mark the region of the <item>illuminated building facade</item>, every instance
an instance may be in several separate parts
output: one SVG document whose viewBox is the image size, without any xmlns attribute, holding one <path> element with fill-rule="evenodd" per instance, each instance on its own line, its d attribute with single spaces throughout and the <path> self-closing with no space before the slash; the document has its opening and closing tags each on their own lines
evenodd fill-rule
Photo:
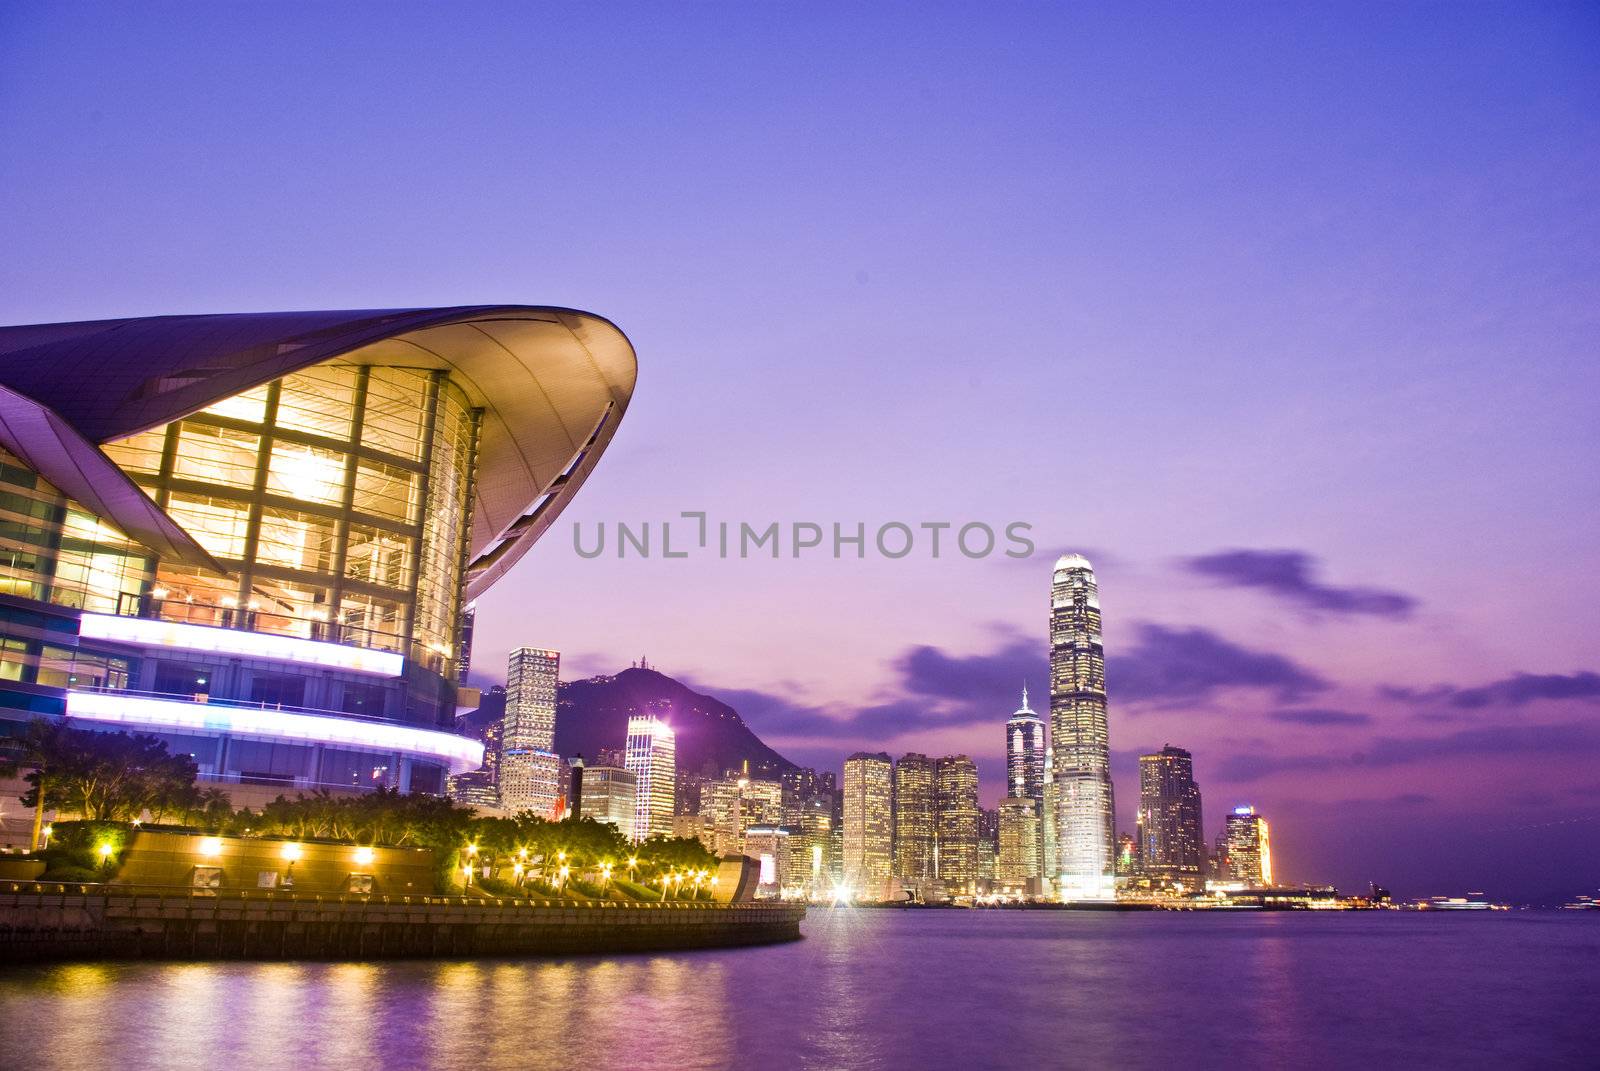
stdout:
<svg viewBox="0 0 1600 1071">
<path fill-rule="evenodd" d="M 779 825 L 784 819 L 783 786 L 781 782 L 739 777 L 707 782 L 701 786 L 699 815 L 704 820 L 710 835 L 711 849 L 719 854 L 737 854 L 743 849 L 746 831 L 753 825 Z"/>
<path fill-rule="evenodd" d="M 1009 887 L 1026 887 L 1030 881 L 1039 878 L 1040 852 L 1040 816 L 1037 802 L 1027 797 L 1008 797 L 1000 802 L 998 809 L 999 839 L 996 879 L 1001 885 Z"/>
<path fill-rule="evenodd" d="M 555 725 L 560 656 L 558 651 L 524 647 L 513 650 L 508 660 L 505 715 L 503 721 L 499 783 L 501 806 L 511 814 L 530 812 L 541 818 L 552 818 L 561 792 L 561 761 L 554 750 Z"/>
<path fill-rule="evenodd" d="M 636 781 L 636 798 L 631 839 L 637 842 L 655 835 L 672 836 L 675 805 L 676 778 L 675 733 L 665 722 L 653 715 L 635 715 L 628 719 L 625 749 L 625 768 L 634 774 Z"/>
<path fill-rule="evenodd" d="M 936 811 L 935 804 L 935 764 L 925 755 L 909 752 L 897 761 L 894 768 L 894 875 L 906 882 L 923 882 L 935 877 Z"/>
<path fill-rule="evenodd" d="M 1226 877 L 1233 882 L 1241 882 L 1251 887 L 1270 886 L 1274 883 L 1269 827 L 1265 818 L 1257 814 L 1254 806 L 1239 806 L 1227 815 L 1225 825 L 1226 847 Z"/>
<path fill-rule="evenodd" d="M 1023 686 L 1021 707 L 1007 720 L 1006 733 L 1007 797 L 1012 798 L 1030 798 L 1042 807 L 1047 743 L 1045 721 L 1029 707 L 1027 687 Z"/>
<path fill-rule="evenodd" d="M 627 836 L 631 836 L 637 800 L 637 776 L 631 771 L 617 766 L 586 766 L 584 773 L 583 816 L 617 826 Z"/>
<path fill-rule="evenodd" d="M 856 753 L 845 760 L 843 770 L 842 868 L 847 886 L 871 896 L 880 895 L 892 873 L 892 765 L 888 754 Z"/>
<path fill-rule="evenodd" d="M 935 792 L 937 831 L 937 875 L 944 883 L 946 891 L 952 895 L 969 895 L 977 890 L 980 810 L 978 800 L 978 774 L 974 762 L 965 754 L 937 759 L 935 766 Z"/>
<path fill-rule="evenodd" d="M 823 896 L 830 892 L 838 861 L 833 857 L 834 826 L 830 800 L 819 795 L 811 798 L 799 806 L 790 825 L 791 870 L 806 896 Z"/>
<path fill-rule="evenodd" d="M 1097 583 L 1090 563 L 1079 554 L 1067 554 L 1056 562 L 1052 579 L 1051 620 L 1051 742 L 1056 803 L 1054 881 L 1061 900 L 1099 900 L 1115 898 L 1115 849 L 1114 806 L 1110 766 L 1104 657 Z"/>
<path fill-rule="evenodd" d="M 1138 814 L 1138 837 L 1135 852 L 1142 873 L 1154 881 L 1196 891 L 1204 885 L 1205 849 L 1200 790 L 1193 777 L 1192 756 L 1187 750 L 1167 745 L 1158 752 L 1140 756 L 1140 804 Z"/>
<path fill-rule="evenodd" d="M 489 588 L 545 531 L 593 468 L 628 404 L 636 375 L 632 347 L 613 325 L 589 314 L 527 306 L 383 311 L 183 316 L 0 328 L 0 733 L 13 734 L 32 716 L 70 716 L 76 726 L 149 732 L 195 758 L 202 778 L 251 803 L 292 789 L 389 787 L 442 793 L 447 776 L 480 769 L 483 745 L 452 732 L 466 603 Z"/>
</svg>

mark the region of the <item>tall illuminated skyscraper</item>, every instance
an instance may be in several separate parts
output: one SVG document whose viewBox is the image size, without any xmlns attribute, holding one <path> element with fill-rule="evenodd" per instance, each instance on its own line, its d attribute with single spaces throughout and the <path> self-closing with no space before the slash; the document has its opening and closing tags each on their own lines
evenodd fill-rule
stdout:
<svg viewBox="0 0 1600 1071">
<path fill-rule="evenodd" d="M 872 898 L 881 897 L 892 870 L 892 777 L 891 760 L 887 754 L 856 753 L 845 760 L 843 782 L 843 831 L 842 858 L 845 883 L 858 892 Z"/>
<path fill-rule="evenodd" d="M 934 790 L 934 763 L 925 754 L 907 753 L 894 766 L 894 874 L 904 881 L 913 882 L 927 881 L 935 876 L 935 854 L 936 824 Z"/>
<path fill-rule="evenodd" d="M 972 760 L 964 754 L 937 759 L 935 766 L 935 800 L 937 815 L 937 874 L 951 895 L 967 895 L 975 892 L 978 873 L 979 810 L 977 769 Z"/>
<path fill-rule="evenodd" d="M 1021 707 L 1008 718 L 1006 729 L 1007 798 L 1030 798 L 1042 806 L 1046 753 L 1046 727 L 1043 719 L 1029 707 L 1027 687 L 1023 685 Z"/>
<path fill-rule="evenodd" d="M 1056 858 L 1054 868 L 1057 896 L 1063 900 L 1115 899 L 1114 801 L 1110 770 L 1106 691 L 1100 609 L 1096 579 L 1090 564 L 1082 555 L 1068 554 L 1057 560 L 1053 573 L 1051 611 L 1051 741 L 1056 795 Z"/>
<path fill-rule="evenodd" d="M 1136 851 L 1144 873 L 1160 882 L 1179 884 L 1191 891 L 1201 888 L 1205 864 L 1205 850 L 1200 789 L 1194 780 L 1191 753 L 1167 744 L 1161 751 L 1140 756 L 1140 805 L 1138 814 L 1139 840 Z"/>
<path fill-rule="evenodd" d="M 672 835 L 676 785 L 675 738 L 673 730 L 663 721 L 652 715 L 635 716 L 628 719 L 625 749 L 625 768 L 636 777 L 636 796 L 631 839 L 637 842 L 654 835 Z"/>
<path fill-rule="evenodd" d="M 1257 814 L 1253 806 L 1238 806 L 1227 816 L 1225 825 L 1227 878 L 1232 881 L 1241 882 L 1251 886 L 1271 886 L 1274 880 L 1268 822 Z"/>
<path fill-rule="evenodd" d="M 513 813 L 528 811 L 545 818 L 553 817 L 561 785 L 561 761 L 554 751 L 555 718 L 560 656 L 556 651 L 527 647 L 514 649 L 508 661 L 505 713 L 501 738 L 500 795 L 502 808 Z"/>
</svg>

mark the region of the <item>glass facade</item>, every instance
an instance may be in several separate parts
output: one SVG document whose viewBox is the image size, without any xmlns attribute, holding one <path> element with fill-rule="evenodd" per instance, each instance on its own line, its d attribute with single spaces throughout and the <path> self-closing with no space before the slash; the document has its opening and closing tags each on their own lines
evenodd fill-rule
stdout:
<svg viewBox="0 0 1600 1071">
<path fill-rule="evenodd" d="M 8 452 L 0 448 L 0 594 L 82 610 L 105 613 L 132 612 L 152 576 L 152 554 L 69 499 Z"/>
<path fill-rule="evenodd" d="M 906 881 L 922 881 L 935 877 L 935 786 L 934 763 L 925 754 L 909 753 L 900 758 L 894 768 L 894 833 L 895 875 Z"/>
<path fill-rule="evenodd" d="M 1145 873 L 1152 879 L 1182 885 L 1193 892 L 1201 887 L 1205 860 L 1201 792 L 1193 777 L 1192 758 L 1188 751 L 1168 745 L 1159 752 L 1140 756 L 1140 805 L 1138 815 L 1139 834 L 1135 851 Z"/>
<path fill-rule="evenodd" d="M 1110 770 L 1105 673 L 1097 583 L 1089 562 L 1079 555 L 1065 555 L 1057 562 L 1053 574 L 1051 612 L 1051 740 L 1056 809 L 1054 836 L 1059 895 L 1064 899 L 1109 899 L 1115 896 L 1114 805 Z"/>
<path fill-rule="evenodd" d="M 332 363 L 306 369 L 213 405 L 200 413 L 105 446 L 105 452 L 232 574 L 226 578 L 177 562 L 159 561 L 149 584 L 126 589 L 144 595 L 138 612 L 168 620 L 257 631 L 394 651 L 447 678 L 453 676 L 479 414 L 442 371 Z"/>
</svg>

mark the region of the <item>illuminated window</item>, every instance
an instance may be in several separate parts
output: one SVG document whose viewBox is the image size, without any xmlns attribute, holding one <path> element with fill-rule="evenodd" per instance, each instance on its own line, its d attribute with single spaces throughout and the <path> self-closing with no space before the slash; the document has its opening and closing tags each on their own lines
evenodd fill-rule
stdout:
<svg viewBox="0 0 1600 1071">
<path fill-rule="evenodd" d="M 262 509 L 256 558 L 257 563 L 306 572 L 331 574 L 335 566 L 339 523 L 335 518 L 281 507 L 267 506 Z"/>
<path fill-rule="evenodd" d="M 254 487 L 261 438 L 257 434 L 224 427 L 204 425 L 194 421 L 185 421 L 180 425 L 172 472 L 173 478 L 229 488 L 250 489 Z"/>
<path fill-rule="evenodd" d="M 349 365 L 326 365 L 310 368 L 282 379 L 274 426 L 345 441 L 350 438 L 359 368 Z"/>
<path fill-rule="evenodd" d="M 356 511 L 390 519 L 409 524 L 415 523 L 419 477 L 417 473 L 386 463 L 362 460 L 358 463 L 355 492 L 351 507 Z"/>
<path fill-rule="evenodd" d="M 309 502 L 336 505 L 343 501 L 345 477 L 345 454 L 336 451 L 280 441 L 273 444 L 266 485 L 267 492 Z"/>
</svg>

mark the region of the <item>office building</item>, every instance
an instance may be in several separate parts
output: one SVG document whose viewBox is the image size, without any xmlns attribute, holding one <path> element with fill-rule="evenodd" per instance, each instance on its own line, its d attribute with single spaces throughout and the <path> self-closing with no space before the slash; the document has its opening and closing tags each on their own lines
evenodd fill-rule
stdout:
<svg viewBox="0 0 1600 1071">
<path fill-rule="evenodd" d="M 554 751 L 556 706 L 559 672 L 559 652 L 525 646 L 512 651 L 508 662 L 505 713 L 502 730 L 499 781 L 501 807 L 513 814 L 528 812 L 540 818 L 553 819 L 560 794 L 561 761 Z"/>
<path fill-rule="evenodd" d="M 1205 848 L 1200 790 L 1194 779 L 1191 754 L 1184 749 L 1167 745 L 1158 752 L 1139 756 L 1140 800 L 1136 851 L 1141 874 L 1160 884 L 1178 886 L 1188 891 L 1198 891 L 1203 885 L 1205 873 Z"/>
<path fill-rule="evenodd" d="M 894 768 L 894 874 L 905 883 L 927 882 L 935 876 L 936 817 L 934 791 L 934 763 L 925 754 L 909 753 L 899 759 Z"/>
<path fill-rule="evenodd" d="M 876 899 L 884 895 L 892 871 L 893 827 L 892 802 L 892 765 L 888 754 L 856 753 L 845 760 L 843 771 L 842 867 L 845 883 L 859 896 Z"/>
<path fill-rule="evenodd" d="M 631 839 L 637 842 L 656 835 L 669 836 L 673 834 L 676 782 L 675 735 L 666 722 L 653 715 L 636 715 L 628 718 L 625 751 L 625 765 L 636 777 L 636 799 Z"/>
<path fill-rule="evenodd" d="M 783 789 L 781 782 L 741 777 L 704 782 L 701 787 L 699 816 L 703 819 L 709 832 L 712 850 L 720 854 L 737 854 L 743 849 L 746 831 L 753 825 L 779 826 L 784 820 Z"/>
<path fill-rule="evenodd" d="M 632 837 L 638 793 L 638 779 L 634 772 L 622 767 L 591 765 L 584 769 L 583 816 L 617 826 L 625 836 Z"/>
<path fill-rule="evenodd" d="M 975 763 L 964 754 L 937 759 L 935 766 L 935 783 L 937 834 L 936 874 L 944 884 L 946 892 L 953 896 L 971 895 L 975 892 L 978 875 L 979 829 L 978 777 Z"/>
<path fill-rule="evenodd" d="M 1039 877 L 1041 821 L 1037 801 L 1027 797 L 1008 797 L 1000 802 L 998 809 L 999 827 L 999 844 L 996 879 L 1003 887 L 1020 888 Z"/>
<path fill-rule="evenodd" d="M 1252 887 L 1273 885 L 1274 881 L 1269 828 L 1266 819 L 1258 814 L 1253 806 L 1239 806 L 1226 816 L 1225 828 L 1226 842 L 1226 878 L 1232 882 L 1241 882 Z"/>
<path fill-rule="evenodd" d="M 1042 807 L 1047 744 L 1045 724 L 1043 718 L 1029 707 L 1027 687 L 1023 685 L 1021 706 L 1007 720 L 1006 731 L 1007 797 L 1012 798 L 1030 798 Z"/>
<path fill-rule="evenodd" d="M 1056 804 L 1054 876 L 1057 896 L 1063 900 L 1107 900 L 1115 898 L 1115 836 L 1100 603 L 1095 575 L 1089 562 L 1079 554 L 1067 554 L 1056 562 L 1052 578 L 1051 617 L 1051 741 Z"/>
</svg>

